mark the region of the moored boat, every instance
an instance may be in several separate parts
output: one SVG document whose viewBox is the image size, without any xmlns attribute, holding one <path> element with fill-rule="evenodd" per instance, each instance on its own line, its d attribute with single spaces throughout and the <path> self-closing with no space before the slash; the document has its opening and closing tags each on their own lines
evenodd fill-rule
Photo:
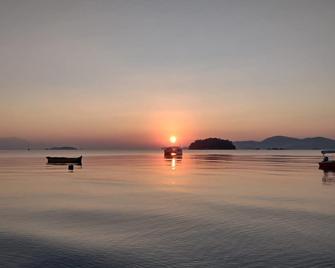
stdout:
<svg viewBox="0 0 335 268">
<path fill-rule="evenodd" d="M 335 160 L 331 160 L 328 155 L 328 154 L 332 154 L 335 153 L 335 150 L 322 150 L 321 152 L 324 158 L 323 157 L 323 161 L 319 162 L 319 169 L 326 170 L 324 171 L 334 170 L 335 172 Z"/>
<path fill-rule="evenodd" d="M 47 157 L 48 163 L 49 164 L 69 164 L 67 163 L 81 165 L 82 163 L 82 156 L 79 157 L 73 157 L 75 158 L 66 157 Z"/>
<path fill-rule="evenodd" d="M 164 150 L 164 157 L 169 158 L 178 157 L 182 157 L 183 152 L 181 147 L 177 146 L 173 146 L 169 147 L 165 147 Z"/>
</svg>

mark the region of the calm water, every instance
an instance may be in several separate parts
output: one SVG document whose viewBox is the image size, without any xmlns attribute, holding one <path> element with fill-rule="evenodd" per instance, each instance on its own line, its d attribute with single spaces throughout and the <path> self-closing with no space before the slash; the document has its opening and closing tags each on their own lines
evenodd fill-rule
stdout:
<svg viewBox="0 0 335 268">
<path fill-rule="evenodd" d="M 37 151 L 25 152 L 1 151 L 0 156 L 0 267 L 303 267 L 335 267 L 335 173 L 325 174 L 316 167 L 321 155 L 318 151 L 284 151 L 186 152 L 182 160 L 165 160 L 160 152 L 94 152 L 75 152 L 84 156 L 82 169 L 77 166 L 74 172 L 68 172 L 65 166 L 46 166 L 45 155 L 55 152 Z M 72 155 L 74 152 L 57 152 L 61 155 Z"/>
</svg>

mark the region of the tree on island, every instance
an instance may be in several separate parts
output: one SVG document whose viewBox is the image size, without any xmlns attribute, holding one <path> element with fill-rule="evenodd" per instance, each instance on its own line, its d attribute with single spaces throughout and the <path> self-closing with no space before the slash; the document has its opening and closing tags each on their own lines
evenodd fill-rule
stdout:
<svg viewBox="0 0 335 268">
<path fill-rule="evenodd" d="M 206 138 L 208 139 L 201 140 L 197 140 L 193 142 L 189 145 L 189 149 L 192 150 L 221 150 L 223 149 L 228 150 L 232 150 L 236 149 L 235 145 L 229 140 L 220 139 L 218 138 Z"/>
</svg>

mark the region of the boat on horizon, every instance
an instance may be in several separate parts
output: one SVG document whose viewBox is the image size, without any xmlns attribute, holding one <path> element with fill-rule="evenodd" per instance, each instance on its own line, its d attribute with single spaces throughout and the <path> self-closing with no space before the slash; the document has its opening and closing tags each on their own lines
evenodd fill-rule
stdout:
<svg viewBox="0 0 335 268">
<path fill-rule="evenodd" d="M 48 161 L 48 164 L 73 164 L 82 165 L 82 156 L 78 157 L 53 157 L 47 156 L 49 157 L 46 157 Z"/>
<path fill-rule="evenodd" d="M 335 149 L 331 149 L 333 150 L 322 150 L 321 152 L 324 158 L 323 159 L 320 163 L 319 161 L 319 169 L 321 169 L 325 171 L 329 171 L 334 170 L 335 172 L 335 160 L 330 159 L 330 156 L 327 155 L 332 154 L 334 154 L 335 153 Z"/>
<path fill-rule="evenodd" d="M 167 147 L 163 148 L 164 152 L 164 157 L 167 158 L 181 158 L 183 153 L 183 151 L 181 147 L 177 146 L 169 146 L 171 147 Z"/>
</svg>

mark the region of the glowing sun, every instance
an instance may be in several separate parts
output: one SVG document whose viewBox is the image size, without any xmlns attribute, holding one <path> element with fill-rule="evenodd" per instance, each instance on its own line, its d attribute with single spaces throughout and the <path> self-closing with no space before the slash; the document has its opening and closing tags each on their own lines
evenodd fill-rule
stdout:
<svg viewBox="0 0 335 268">
<path fill-rule="evenodd" d="M 172 144 L 175 144 L 177 140 L 176 136 L 170 136 L 170 138 L 169 139 Z"/>
</svg>

